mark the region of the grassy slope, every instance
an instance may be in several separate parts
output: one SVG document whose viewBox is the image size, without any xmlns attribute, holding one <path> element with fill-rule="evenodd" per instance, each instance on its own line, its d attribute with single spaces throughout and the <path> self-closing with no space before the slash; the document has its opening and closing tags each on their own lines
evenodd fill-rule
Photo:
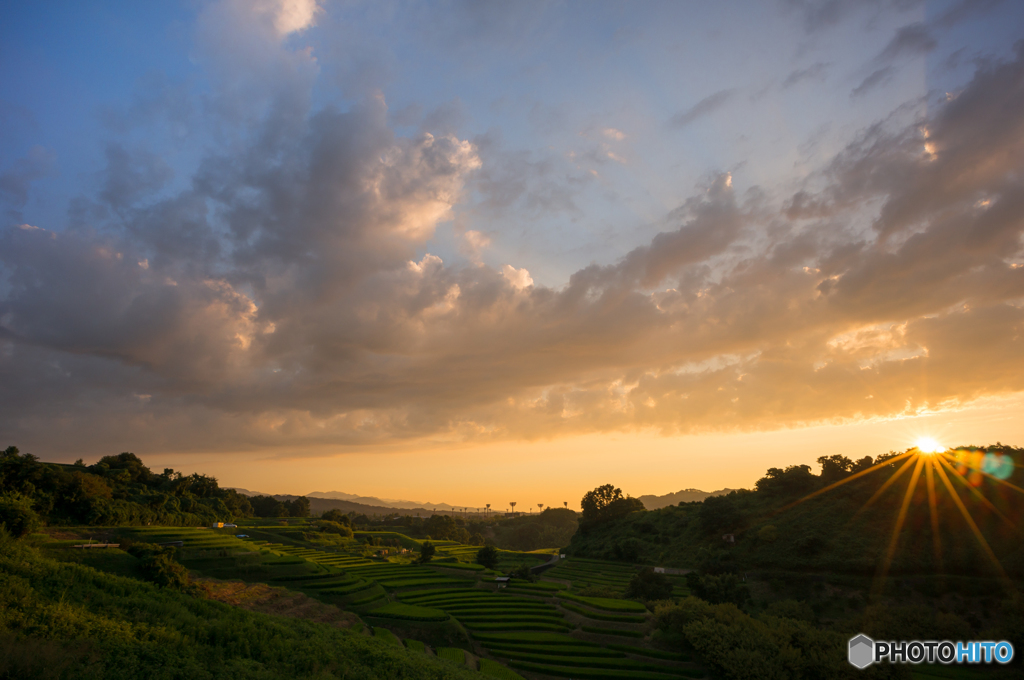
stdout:
<svg viewBox="0 0 1024 680">
<path fill-rule="evenodd" d="M 51 560 L 24 543 L 0 536 L 0 677 L 151 678 L 326 678 L 330 677 L 435 679 L 479 677 L 429 658 L 344 630 L 307 621 L 256 613 L 179 593 L 82 565 Z"/>
</svg>

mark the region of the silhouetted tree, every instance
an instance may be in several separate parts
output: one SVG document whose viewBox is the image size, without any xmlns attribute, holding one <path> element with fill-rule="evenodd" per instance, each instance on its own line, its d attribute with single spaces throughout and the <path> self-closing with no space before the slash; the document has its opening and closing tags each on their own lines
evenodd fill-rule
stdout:
<svg viewBox="0 0 1024 680">
<path fill-rule="evenodd" d="M 497 549 L 493 546 L 485 546 L 478 551 L 475 562 L 484 566 L 490 569 L 496 569 L 499 561 L 499 554 Z"/>
<path fill-rule="evenodd" d="M 633 575 L 625 591 L 625 596 L 647 602 L 657 600 L 669 599 L 672 595 L 673 585 L 664 574 L 655 572 L 654 568 L 648 566 Z"/>
<path fill-rule="evenodd" d="M 420 554 L 416 561 L 418 564 L 426 564 L 432 559 L 436 552 L 436 547 L 428 541 L 425 541 L 421 547 Z"/>
</svg>

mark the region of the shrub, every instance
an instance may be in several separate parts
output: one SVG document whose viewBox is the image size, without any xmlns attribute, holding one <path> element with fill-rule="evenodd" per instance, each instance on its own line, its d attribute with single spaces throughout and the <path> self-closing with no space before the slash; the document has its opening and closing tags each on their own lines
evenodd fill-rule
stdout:
<svg viewBox="0 0 1024 680">
<path fill-rule="evenodd" d="M 40 523 L 39 517 L 32 509 L 30 499 L 19 495 L 0 496 L 0 525 L 5 526 L 7 531 L 15 537 L 21 537 L 36 530 Z"/>
<path fill-rule="evenodd" d="M 375 627 L 373 636 L 391 645 L 399 646 L 403 646 L 402 641 L 389 630 L 385 628 Z"/>
<path fill-rule="evenodd" d="M 160 586 L 178 590 L 189 590 L 191 585 L 188 570 L 183 566 L 174 560 L 175 549 L 142 543 L 138 543 L 128 547 L 127 552 L 139 560 L 139 568 L 144 577 Z"/>
<path fill-rule="evenodd" d="M 691 572 L 686 575 L 687 584 L 692 594 L 712 604 L 732 603 L 739 606 L 750 599 L 748 590 L 737 575 L 732 573 L 714 574 L 705 574 L 701 575 L 696 572 Z"/>
<path fill-rule="evenodd" d="M 714 605 L 695 597 L 686 597 L 678 603 L 659 606 L 655 612 L 657 626 L 667 638 L 686 644 L 696 650 L 717 676 L 734 680 L 762 678 L 806 677 L 839 678 L 851 676 L 854 671 L 846 663 L 845 649 L 847 640 L 841 634 L 819 630 L 804 622 L 770 617 L 761 620 L 748 616 L 732 603 Z"/>
<path fill-rule="evenodd" d="M 419 564 L 425 564 L 431 560 L 436 552 L 436 547 L 428 541 L 425 541 L 422 545 L 420 553 L 416 561 Z"/>
<path fill-rule="evenodd" d="M 626 597 L 647 601 L 662 600 L 670 598 L 672 594 L 673 585 L 664 574 L 655 572 L 654 567 L 645 567 L 631 578 L 625 592 Z"/>
<path fill-rule="evenodd" d="M 499 559 L 499 554 L 497 549 L 493 546 L 485 546 L 477 552 L 476 563 L 490 569 L 496 569 Z"/>
<path fill-rule="evenodd" d="M 321 520 L 316 524 L 322 532 L 340 535 L 347 538 L 353 538 L 353 531 L 349 525 L 329 520 Z"/>
</svg>

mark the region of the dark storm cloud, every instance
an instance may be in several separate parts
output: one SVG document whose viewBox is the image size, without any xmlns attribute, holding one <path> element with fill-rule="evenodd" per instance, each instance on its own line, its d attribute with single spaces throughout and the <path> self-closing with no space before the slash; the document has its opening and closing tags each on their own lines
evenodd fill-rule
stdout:
<svg viewBox="0 0 1024 680">
<path fill-rule="evenodd" d="M 314 109 L 287 72 L 306 73 L 309 63 L 286 51 L 257 101 L 266 104 L 244 138 L 211 151 L 184 187 L 170 192 L 157 162 L 145 153 L 115 147 L 98 197 L 76 204 L 83 215 L 101 217 L 109 205 L 119 210 L 98 229 L 79 228 L 59 233 L 26 224 L 5 229 L 0 236 L 0 426 L 14 441 L 30 435 L 44 449 L 100 453 L 130 448 L 200 451 L 378 443 L 427 437 L 498 439 L 650 427 L 666 432 L 777 427 L 867 417 L 889 417 L 1024 390 L 1024 250 L 1024 118 L 1024 51 L 1010 62 L 985 64 L 957 97 L 909 126 L 887 119 L 859 133 L 801 192 L 782 200 L 755 189 L 738 195 L 728 174 L 720 174 L 664 218 L 663 232 L 615 262 L 584 267 L 559 288 L 536 285 L 523 269 L 443 262 L 424 247 L 470 189 L 499 208 L 573 199 L 544 192 L 545 184 L 557 186 L 556 160 L 507 153 L 495 135 L 466 140 L 439 130 L 396 135 L 383 98 L 371 95 L 347 110 Z M 231 121 L 238 106 L 223 107 Z"/>
</svg>

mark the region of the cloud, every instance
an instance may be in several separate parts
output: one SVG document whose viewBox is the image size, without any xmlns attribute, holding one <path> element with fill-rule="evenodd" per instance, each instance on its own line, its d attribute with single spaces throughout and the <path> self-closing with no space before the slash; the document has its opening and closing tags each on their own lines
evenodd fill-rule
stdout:
<svg viewBox="0 0 1024 680">
<path fill-rule="evenodd" d="M 798 69 L 791 72 L 782 83 L 782 88 L 787 89 L 807 80 L 818 81 L 823 81 L 830 64 L 822 62 L 816 62 L 815 64 L 803 69 Z"/>
<path fill-rule="evenodd" d="M 534 282 L 528 271 L 524 268 L 519 269 L 507 264 L 502 267 L 502 275 L 514 289 L 521 290 L 533 286 Z"/>
<path fill-rule="evenodd" d="M 323 10 L 318 6 L 317 0 L 273 0 L 275 1 L 262 3 L 274 16 L 274 24 L 279 33 L 286 34 L 302 31 L 316 24 L 317 15 Z"/>
<path fill-rule="evenodd" d="M 507 253 L 502 266 L 441 260 L 430 239 L 473 189 L 489 200 L 519 206 L 541 193 L 555 160 L 503 152 L 493 136 L 467 140 L 441 130 L 396 134 L 382 96 L 370 96 L 344 109 L 315 107 L 297 90 L 271 82 L 272 97 L 294 97 L 284 118 L 272 107 L 253 118 L 235 143 L 210 148 L 194 174 L 172 191 L 147 154 L 121 146 L 93 200 L 96 206 L 120 204 L 119 214 L 96 229 L 3 228 L 0 237 L 0 426 L 12 441 L 33 441 L 38 451 L 75 449 L 81 455 L 134 448 L 141 451 L 272 450 L 283 454 L 414 441 L 487 440 L 646 429 L 666 432 L 767 429 L 962 408 L 976 399 L 1024 391 L 1021 339 L 1024 335 L 1024 221 L 1024 51 L 1010 61 L 985 63 L 959 95 L 906 126 L 895 116 L 862 131 L 792 197 L 737 190 L 728 172 L 715 175 L 663 218 L 661 233 L 617 260 L 580 268 L 562 286 L 541 285 Z M 485 248 L 485 230 L 464 230 L 465 246 Z"/>
<path fill-rule="evenodd" d="M 0 200 L 9 206 L 9 217 L 13 220 L 20 219 L 20 209 L 24 207 L 28 200 L 30 187 L 32 183 L 49 175 L 53 170 L 56 160 L 56 155 L 53 151 L 37 145 L 32 147 L 25 156 L 16 160 L 12 167 L 0 174 Z"/>
<path fill-rule="evenodd" d="M 894 70 L 890 65 L 876 70 L 869 75 L 856 87 L 851 92 L 851 97 L 859 97 L 864 95 L 871 91 L 888 83 L 892 78 Z"/>
<path fill-rule="evenodd" d="M 733 96 L 736 90 L 730 89 L 725 89 L 716 92 L 702 99 L 690 108 L 673 116 L 669 123 L 674 127 L 680 128 L 688 125 L 698 119 L 708 115 L 719 109 L 727 103 Z"/>
<path fill-rule="evenodd" d="M 468 230 L 462 234 L 461 241 L 459 245 L 460 251 L 463 254 L 474 263 L 480 263 L 482 251 L 491 245 L 493 239 L 477 230 Z"/>
<path fill-rule="evenodd" d="M 989 12 L 1006 2 L 1006 0 L 960 0 L 951 6 L 935 20 L 935 24 L 943 28 L 950 28 L 958 24 Z"/>
<path fill-rule="evenodd" d="M 915 56 L 929 53 L 937 47 L 937 42 L 925 24 L 918 22 L 901 27 L 879 55 L 878 59 L 883 62 L 890 62 L 900 57 L 907 56 Z"/>
<path fill-rule="evenodd" d="M 907 11 L 923 4 L 924 0 L 786 0 L 786 4 L 790 9 L 795 10 L 803 16 L 805 30 L 810 33 L 829 29 L 843 22 L 849 17 L 858 13 L 870 12 L 873 18 L 884 11 Z"/>
</svg>

